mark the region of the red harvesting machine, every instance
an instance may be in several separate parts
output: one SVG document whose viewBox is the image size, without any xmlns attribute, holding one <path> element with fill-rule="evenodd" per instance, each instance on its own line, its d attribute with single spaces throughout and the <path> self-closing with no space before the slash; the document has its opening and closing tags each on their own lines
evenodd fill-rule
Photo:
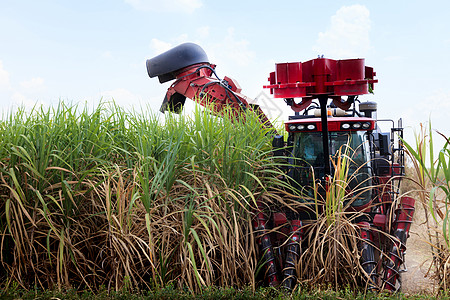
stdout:
<svg viewBox="0 0 450 300">
<path fill-rule="evenodd" d="M 286 181 L 294 188 L 299 189 L 313 185 L 314 178 L 325 183 L 334 171 L 331 159 L 344 145 L 353 151 L 352 162 L 349 166 L 350 190 L 357 188 L 363 190 L 347 204 L 349 210 L 362 212 L 355 220 L 360 232 L 358 247 L 361 265 L 365 272 L 364 282 L 369 289 L 385 289 L 395 291 L 401 287 L 400 276 L 414 210 L 414 199 L 399 194 L 399 185 L 404 173 L 404 152 L 402 143 L 403 131 L 400 118 L 397 127 L 391 120 L 376 120 L 377 103 L 373 102 L 360 102 L 357 96 L 369 93 L 377 82 L 373 68 L 365 66 L 365 59 L 334 60 L 321 57 L 304 62 L 278 63 L 269 77 L 269 85 L 265 86 L 275 98 L 282 98 L 295 113 L 284 123 L 288 137 L 273 134 L 273 154 L 278 157 L 284 157 L 287 164 L 284 170 Z M 158 77 L 161 84 L 175 79 L 168 89 L 160 111 L 181 112 L 187 96 L 202 105 L 213 104 L 212 108 L 218 116 L 231 107 L 238 117 L 240 111 L 249 109 L 257 114 L 263 126 L 272 128 L 272 124 L 258 105 L 241 93 L 241 89 L 237 82 L 229 77 L 219 78 L 215 71 L 215 65 L 209 63 L 207 55 L 201 47 L 192 43 L 185 43 L 147 61 L 147 70 L 150 77 Z M 265 278 L 270 286 L 280 285 L 289 290 L 293 289 L 297 281 L 295 268 L 303 248 L 308 246 L 304 240 L 306 223 L 313 222 L 317 218 L 316 214 L 307 210 L 293 211 L 288 209 L 268 214 L 263 211 L 263 203 L 258 203 L 259 210 L 255 214 L 254 225 L 261 254 L 265 263 Z M 382 133 L 377 123 L 388 121 L 392 124 L 391 132 Z M 273 227 L 285 229 L 286 235 L 274 233 Z"/>
</svg>

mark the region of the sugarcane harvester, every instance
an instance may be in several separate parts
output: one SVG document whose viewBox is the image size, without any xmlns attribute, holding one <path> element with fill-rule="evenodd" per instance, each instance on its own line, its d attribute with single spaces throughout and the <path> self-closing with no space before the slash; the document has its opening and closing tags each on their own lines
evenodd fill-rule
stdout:
<svg viewBox="0 0 450 300">
<path fill-rule="evenodd" d="M 304 62 L 276 63 L 274 72 L 269 74 L 269 84 L 265 86 L 276 99 L 281 98 L 296 113 L 285 122 L 288 138 L 278 135 L 261 108 L 252 100 L 242 94 L 239 84 L 230 77 L 219 78 L 202 47 L 192 43 L 185 43 L 146 61 L 148 76 L 157 77 L 161 83 L 175 80 L 169 87 L 162 104 L 161 111 L 181 112 L 187 97 L 206 107 L 219 116 L 231 110 L 239 118 L 245 110 L 254 111 L 265 128 L 272 128 L 274 155 L 288 157 L 288 164 L 284 171 L 292 187 L 312 186 L 311 177 L 326 183 L 334 172 L 331 159 L 343 145 L 347 145 L 355 151 L 353 161 L 356 165 L 349 172 L 359 170 L 354 185 L 368 187 L 347 205 L 351 211 L 361 212 L 364 217 L 356 218 L 360 234 L 358 247 L 361 265 L 366 275 L 367 288 L 375 289 L 399 290 L 400 285 L 400 275 L 414 210 L 414 199 L 399 194 L 400 179 L 404 174 L 404 155 L 401 140 L 403 130 L 400 120 L 397 127 L 392 121 L 391 132 L 383 133 L 377 124 L 385 120 L 376 120 L 376 102 L 360 102 L 357 96 L 369 93 L 377 82 L 373 68 L 365 66 L 365 59 L 335 60 L 321 57 Z M 304 210 L 294 213 L 283 211 L 267 215 L 263 210 L 263 203 L 258 202 L 258 209 L 255 213 L 254 224 L 261 255 L 265 264 L 265 278 L 270 286 L 280 285 L 291 290 L 297 283 L 295 268 L 301 253 L 305 230 L 304 221 L 316 218 Z M 287 234 L 282 237 L 271 229 L 275 227 L 287 229 Z M 276 259 L 279 253 L 283 253 L 284 257 Z"/>
</svg>

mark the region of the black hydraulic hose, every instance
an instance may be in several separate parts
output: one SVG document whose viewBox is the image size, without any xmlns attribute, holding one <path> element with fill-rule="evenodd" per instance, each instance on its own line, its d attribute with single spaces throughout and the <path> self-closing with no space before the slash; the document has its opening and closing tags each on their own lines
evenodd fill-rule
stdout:
<svg viewBox="0 0 450 300">
<path fill-rule="evenodd" d="M 228 91 L 229 92 L 233 95 L 236 100 L 236 101 L 242 109 L 246 110 L 247 107 L 244 104 L 235 94 L 230 88 L 225 85 L 220 81 L 212 81 L 214 82 L 209 82 L 203 85 L 201 91 L 200 89 L 199 95 L 201 95 L 204 91 L 205 88 L 209 86 L 214 84 L 218 84 L 226 89 L 225 90 L 225 91 L 227 98 L 231 100 L 233 98 L 229 95 Z"/>
<path fill-rule="evenodd" d="M 243 103 L 232 90 L 221 82 L 220 81 L 220 85 L 224 87 L 226 91 L 227 97 L 231 99 L 232 98 L 228 95 L 228 91 L 233 95 L 236 100 L 236 101 L 243 110 L 245 111 L 247 108 Z"/>
<path fill-rule="evenodd" d="M 196 73 L 201 69 L 205 68 L 210 69 L 215 76 L 220 82 L 221 80 L 218 76 L 213 68 L 207 65 L 201 65 L 194 71 L 190 73 L 184 75 L 178 78 L 177 79 L 172 85 L 173 85 L 177 82 L 186 77 Z"/>
</svg>

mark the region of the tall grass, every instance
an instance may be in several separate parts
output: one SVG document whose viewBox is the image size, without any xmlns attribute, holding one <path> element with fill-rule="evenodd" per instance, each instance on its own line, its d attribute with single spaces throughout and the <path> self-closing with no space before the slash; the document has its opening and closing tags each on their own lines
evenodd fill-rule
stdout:
<svg viewBox="0 0 450 300">
<path fill-rule="evenodd" d="M 415 144 L 409 144 L 405 141 L 405 145 L 411 158 L 414 175 L 409 179 L 415 184 L 415 190 L 424 208 L 430 245 L 433 256 L 433 262 L 435 269 L 435 275 L 441 286 L 445 291 L 450 285 L 450 193 L 450 140 L 444 135 L 436 131 L 445 142 L 437 157 L 435 157 L 434 146 L 434 136 L 430 121 L 428 127 L 421 126 L 421 130 L 416 136 Z"/>
<path fill-rule="evenodd" d="M 273 177 L 270 155 L 270 138 L 259 124 L 257 117 L 250 114 L 245 117 L 246 121 L 241 123 L 231 117 L 217 118 L 204 111 L 196 111 L 193 117 L 167 115 L 163 122 L 153 115 L 143 112 L 126 112 L 113 103 L 102 103 L 91 111 L 85 107 L 72 106 L 61 103 L 54 109 L 35 109 L 30 114 L 21 109 L 0 122 L 0 198 L 1 253 L 2 277 L 9 282 L 17 282 L 23 287 L 89 288 L 94 290 L 103 285 L 114 291 L 124 288 L 157 288 L 172 284 L 195 291 L 207 285 L 232 286 L 256 285 L 255 275 L 258 264 L 251 223 L 251 212 L 256 204 L 256 197 L 267 197 L 266 188 L 271 186 Z"/>
<path fill-rule="evenodd" d="M 336 155 L 334 176 L 322 187 L 314 181 L 313 193 L 307 196 L 280 179 L 286 175 L 280 171 L 280 160 L 271 156 L 271 133 L 261 125 L 258 117 L 249 112 L 239 122 L 233 112 L 225 113 L 223 118 L 214 117 L 206 110 L 196 110 L 192 117 L 167 114 L 163 120 L 147 112 L 127 112 L 114 104 L 103 102 L 92 110 L 63 103 L 54 108 L 33 110 L 30 114 L 21 109 L 0 122 L 0 213 L 2 278 L 7 285 L 14 282 L 26 289 L 34 287 L 66 289 L 77 288 L 118 290 L 141 288 L 157 289 L 172 285 L 195 292 L 206 286 L 239 287 L 249 286 L 254 289 L 261 273 L 260 250 L 256 246 L 252 217 L 261 202 L 268 216 L 278 211 L 312 210 L 316 218 L 305 223 L 305 234 L 299 261 L 295 268 L 300 283 L 345 285 L 356 286 L 361 277 L 367 276 L 359 263 L 359 227 L 354 220 L 362 214 L 347 210 L 356 195 L 365 192 L 360 186 L 349 192 L 349 183 L 358 172 L 348 173 L 352 162 L 351 149 L 344 149 Z"/>
<path fill-rule="evenodd" d="M 362 187 L 361 183 L 351 188 L 350 182 L 357 179 L 365 165 L 360 166 L 354 161 L 355 150 L 346 144 L 338 150 L 331 162 L 332 162 L 334 172 L 326 181 L 318 182 L 312 188 L 314 192 L 310 201 L 314 203 L 314 209 L 316 218 L 306 225 L 305 243 L 308 247 L 303 250 L 297 270 L 301 281 L 313 286 L 325 284 L 332 285 L 337 290 L 343 286 L 349 286 L 357 290 L 364 281 L 370 280 L 370 274 L 365 274 L 360 261 L 361 253 L 359 245 L 362 241 L 359 227 L 355 219 L 363 217 L 364 213 L 349 208 L 359 195 L 374 187 Z M 368 288 L 362 284 L 363 288 Z"/>
</svg>

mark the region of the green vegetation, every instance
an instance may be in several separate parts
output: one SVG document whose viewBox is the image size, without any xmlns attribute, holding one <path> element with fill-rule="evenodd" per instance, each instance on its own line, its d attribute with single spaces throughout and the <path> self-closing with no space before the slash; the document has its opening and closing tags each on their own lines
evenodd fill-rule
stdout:
<svg viewBox="0 0 450 300">
<path fill-rule="evenodd" d="M 254 116 L 249 114 L 245 123 L 239 123 L 231 117 L 218 119 L 207 112 L 197 111 L 193 119 L 182 116 L 166 115 L 164 122 L 151 115 L 127 113 L 113 104 L 103 103 L 91 112 L 61 103 L 56 109 L 36 110 L 29 114 L 22 110 L 0 123 L 0 176 L 1 242 L 3 274 L 9 282 L 16 282 L 25 289 L 35 286 L 42 288 L 78 288 L 95 290 L 102 285 L 112 290 L 139 288 L 151 289 L 173 284 L 178 287 L 187 287 L 192 291 L 198 291 L 204 286 L 255 286 L 257 263 L 250 213 L 255 204 L 255 197 L 264 197 L 265 188 L 271 186 L 274 177 L 268 156 L 270 141 Z"/>
<path fill-rule="evenodd" d="M 435 268 L 434 275 L 438 280 L 443 290 L 447 290 L 450 286 L 450 271 L 448 267 L 448 263 L 450 259 L 450 163 L 450 140 L 445 136 L 437 132 L 445 141 L 443 148 L 439 152 L 438 157 L 434 157 L 434 147 L 433 132 L 430 121 L 428 128 L 422 127 L 420 132 L 416 136 L 415 146 L 404 142 L 413 165 L 414 174 L 410 179 L 415 183 L 415 191 L 426 213 L 429 239 Z"/>
<path fill-rule="evenodd" d="M 335 173 L 328 183 L 328 195 L 319 194 L 320 186 L 314 186 L 309 198 L 293 188 L 283 189 L 282 173 L 278 170 L 283 159 L 271 157 L 271 135 L 261 126 L 258 118 L 250 113 L 244 115 L 245 122 L 239 122 L 231 112 L 223 118 L 214 117 L 207 111 L 197 110 L 192 118 L 181 115 L 166 114 L 164 120 L 146 113 L 126 112 L 112 103 L 103 103 L 91 110 L 61 103 L 55 108 L 34 110 L 30 113 L 21 110 L 0 121 L 0 183 L 1 275 L 4 298 L 63 297 L 75 299 L 96 295 L 106 298 L 165 299 L 198 297 L 206 299 L 227 298 L 247 299 L 287 297 L 281 290 L 259 288 L 263 268 L 251 220 L 260 199 L 266 213 L 273 213 L 273 207 L 285 207 L 294 210 L 306 206 L 314 211 L 320 221 L 308 224 L 304 240 L 309 246 L 301 255 L 297 270 L 299 281 L 307 285 L 291 294 L 294 299 L 320 298 L 324 299 L 366 297 L 356 287 L 365 273 L 360 265 L 358 253 L 358 226 L 351 221 L 360 213 L 345 211 L 353 196 L 363 193 L 369 188 L 365 184 L 351 189 L 349 183 L 358 171 L 348 172 L 352 162 L 351 149 L 341 149 L 333 162 Z M 447 174 L 448 162 L 435 167 L 436 174 Z M 434 210 L 436 218 L 441 210 Z M 348 290 L 340 291 L 346 285 Z"/>
<path fill-rule="evenodd" d="M 78 292 L 74 290 L 58 291 L 24 290 L 12 288 L 0 294 L 1 299 L 40 299 L 44 300 L 61 299 L 71 299 L 76 300 L 81 299 L 109 299 L 113 300 L 126 299 L 144 300 L 157 299 L 172 299 L 176 300 L 193 299 L 215 300 L 216 299 L 252 299 L 256 300 L 267 299 L 291 299 L 295 300 L 316 299 L 331 300 L 331 299 L 354 300 L 368 300 L 373 299 L 390 300 L 413 299 L 417 300 L 422 299 L 446 299 L 450 298 L 446 294 L 438 296 L 420 295 L 390 294 L 386 293 L 376 294 L 372 293 L 366 294 L 345 289 L 337 291 L 330 289 L 318 287 L 312 290 L 295 291 L 289 295 L 277 289 L 271 288 L 258 288 L 255 292 L 250 288 L 237 289 L 230 287 L 225 288 L 213 287 L 203 289 L 194 295 L 187 290 L 177 289 L 170 285 L 166 287 L 156 290 L 141 293 L 137 292 L 123 291 L 109 292 L 105 289 L 99 291 L 95 293 L 88 291 Z"/>
</svg>

